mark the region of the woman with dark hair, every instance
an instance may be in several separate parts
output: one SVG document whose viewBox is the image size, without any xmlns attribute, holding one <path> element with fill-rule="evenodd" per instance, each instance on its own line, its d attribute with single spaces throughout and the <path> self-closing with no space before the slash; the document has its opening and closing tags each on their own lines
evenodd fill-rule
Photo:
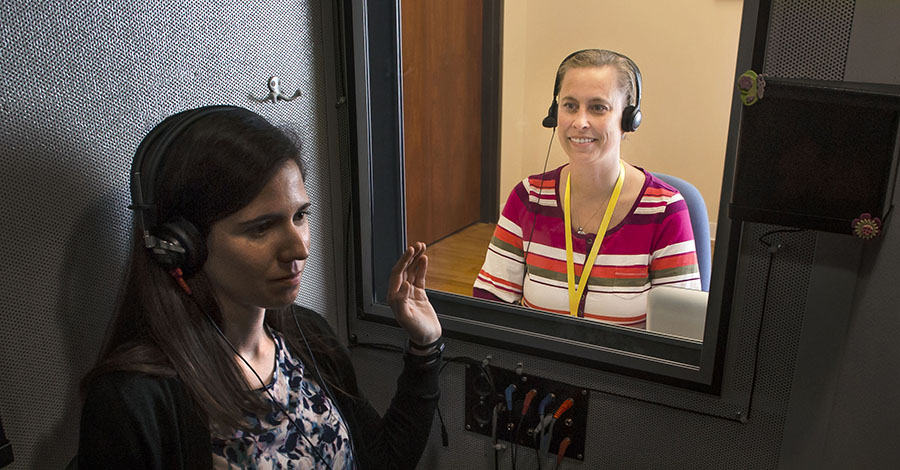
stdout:
<svg viewBox="0 0 900 470">
<path fill-rule="evenodd" d="M 396 318 L 409 337 L 396 395 L 382 418 L 359 391 L 349 354 L 320 315 L 293 305 L 310 248 L 308 214 L 311 202 L 305 188 L 303 167 L 298 148 L 287 135 L 256 114 L 241 108 L 223 106 L 187 110 L 162 121 L 140 144 L 132 170 L 132 194 L 135 217 L 134 243 L 124 288 L 97 365 L 85 377 L 78 464 L 81 469 L 307 468 L 352 469 L 414 468 L 424 450 L 439 392 L 437 378 L 442 348 L 440 324 L 423 290 L 427 263 L 422 242 L 408 248 L 391 272 L 388 297 Z"/>
</svg>

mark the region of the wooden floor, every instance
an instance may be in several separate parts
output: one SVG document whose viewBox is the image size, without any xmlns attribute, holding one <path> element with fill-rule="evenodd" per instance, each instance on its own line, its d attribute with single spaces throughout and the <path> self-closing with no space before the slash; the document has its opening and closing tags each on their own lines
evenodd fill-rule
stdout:
<svg viewBox="0 0 900 470">
<path fill-rule="evenodd" d="M 428 246 L 427 251 L 429 264 L 426 282 L 426 287 L 430 289 L 471 296 L 475 279 L 484 261 L 486 251 L 494 230 L 495 224 L 483 223 L 476 223 L 463 229 Z"/>
</svg>

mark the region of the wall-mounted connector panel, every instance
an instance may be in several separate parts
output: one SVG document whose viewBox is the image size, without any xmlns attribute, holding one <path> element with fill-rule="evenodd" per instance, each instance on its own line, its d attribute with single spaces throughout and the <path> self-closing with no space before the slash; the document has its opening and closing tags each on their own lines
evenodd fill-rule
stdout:
<svg viewBox="0 0 900 470">
<path fill-rule="evenodd" d="M 585 438 L 590 390 L 525 373 L 520 369 L 512 370 L 488 366 L 482 367 L 470 364 L 466 366 L 465 426 L 467 430 L 491 437 L 494 431 L 493 416 L 496 407 L 497 411 L 496 433 L 499 440 L 518 443 L 520 453 L 524 447 L 534 449 L 539 447 L 541 439 L 549 433 L 549 453 L 557 454 L 561 443 L 564 439 L 569 438 L 564 454 L 568 458 L 584 460 Z M 541 426 L 540 408 L 543 403 L 544 420 Z M 552 418 L 558 411 L 558 418 Z"/>
</svg>

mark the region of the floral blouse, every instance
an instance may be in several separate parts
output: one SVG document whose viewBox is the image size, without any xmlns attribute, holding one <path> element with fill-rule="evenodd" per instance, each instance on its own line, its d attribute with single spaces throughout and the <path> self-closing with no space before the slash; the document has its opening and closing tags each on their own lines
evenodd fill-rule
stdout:
<svg viewBox="0 0 900 470">
<path fill-rule="evenodd" d="M 334 470 L 350 470 L 353 466 L 353 458 L 348 430 L 339 410 L 314 380 L 315 373 L 305 377 L 305 368 L 299 359 L 293 357 L 279 334 L 272 331 L 276 349 L 276 365 L 272 382 L 266 387 L 288 412 L 292 418 L 303 430 L 302 436 L 274 403 L 273 411 L 264 416 L 247 415 L 251 432 L 239 430 L 228 436 L 212 434 L 213 461 L 215 469 L 307 469 L 330 468 Z M 259 389 L 267 403 L 273 402 L 263 389 Z"/>
</svg>

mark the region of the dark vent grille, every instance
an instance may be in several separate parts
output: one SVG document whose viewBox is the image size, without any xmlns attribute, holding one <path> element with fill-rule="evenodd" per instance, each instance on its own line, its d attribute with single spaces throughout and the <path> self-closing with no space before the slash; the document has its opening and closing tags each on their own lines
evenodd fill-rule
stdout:
<svg viewBox="0 0 900 470">
<path fill-rule="evenodd" d="M 764 68 L 765 73 L 779 77 L 830 80 L 842 80 L 849 44 L 855 5 L 855 0 L 775 0 L 772 4 Z"/>
</svg>

